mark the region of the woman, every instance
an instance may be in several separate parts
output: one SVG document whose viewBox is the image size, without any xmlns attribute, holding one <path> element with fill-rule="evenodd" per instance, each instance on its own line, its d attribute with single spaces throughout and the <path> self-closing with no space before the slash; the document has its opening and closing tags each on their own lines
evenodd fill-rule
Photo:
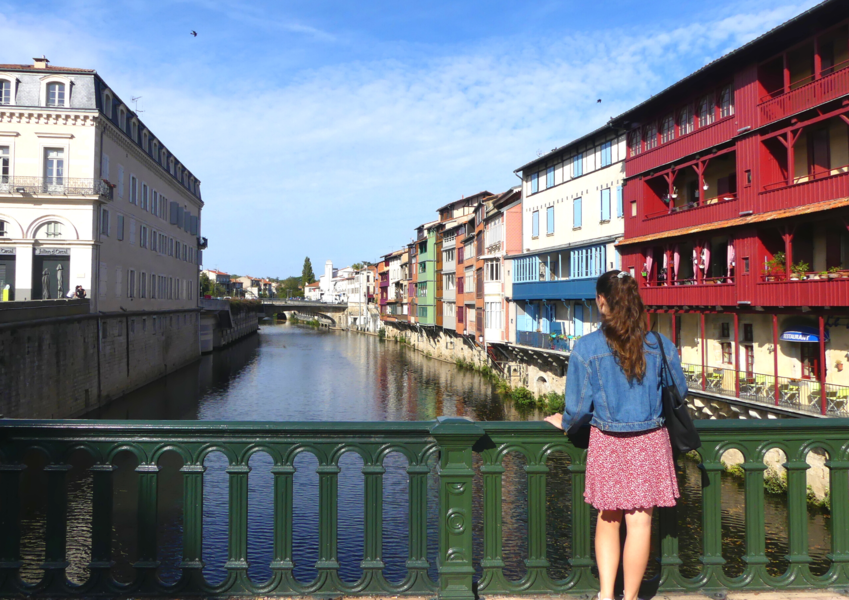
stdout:
<svg viewBox="0 0 849 600">
<path fill-rule="evenodd" d="M 655 334 L 645 335 L 646 314 L 635 279 L 627 272 L 613 270 L 598 278 L 596 302 L 601 316 L 601 329 L 579 339 L 571 353 L 567 375 L 565 411 L 545 419 L 557 427 L 574 430 L 587 423 L 591 426 L 586 468 L 585 500 L 599 511 L 595 542 L 600 584 L 599 600 L 612 599 L 620 555 L 620 526 L 624 515 L 627 531 L 624 549 L 624 600 L 636 600 L 647 564 L 650 550 L 652 510 L 657 506 L 674 506 L 679 494 L 669 437 L 663 425 L 661 394 L 661 351 L 665 352 L 672 372 L 663 383 L 676 386 L 683 396 L 687 394 L 687 385 L 675 346 L 661 335 L 662 350 Z"/>
</svg>

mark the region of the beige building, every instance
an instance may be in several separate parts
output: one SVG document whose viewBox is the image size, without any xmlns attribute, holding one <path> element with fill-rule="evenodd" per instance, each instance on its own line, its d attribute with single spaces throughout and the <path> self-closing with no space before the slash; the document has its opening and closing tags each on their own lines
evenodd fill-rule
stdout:
<svg viewBox="0 0 849 600">
<path fill-rule="evenodd" d="M 198 271 L 205 239 L 199 237 L 202 206 L 200 182 L 169 150 L 94 70 L 53 67 L 42 57 L 30 65 L 0 65 L 0 288 L 8 288 L 9 300 L 36 300 L 61 297 L 80 285 L 86 292 L 93 312 L 176 310 L 198 306 Z"/>
</svg>

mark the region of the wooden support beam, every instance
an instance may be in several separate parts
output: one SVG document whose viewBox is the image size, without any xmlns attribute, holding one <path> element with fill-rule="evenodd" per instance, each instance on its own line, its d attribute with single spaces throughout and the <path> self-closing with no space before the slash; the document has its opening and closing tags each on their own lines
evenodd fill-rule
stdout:
<svg viewBox="0 0 849 600">
<path fill-rule="evenodd" d="M 739 354 L 740 350 L 739 337 L 739 316 L 737 312 L 735 312 L 733 321 L 734 325 L 734 341 L 735 347 L 734 351 L 735 369 L 735 393 L 736 397 L 740 398 L 740 379 Z"/>
<path fill-rule="evenodd" d="M 772 316 L 773 334 L 773 343 L 774 365 L 774 397 L 775 405 L 779 406 L 779 394 L 778 371 L 778 354 L 779 350 L 778 327 L 778 316 L 774 312 Z"/>
<path fill-rule="evenodd" d="M 818 375 L 820 382 L 820 389 L 821 413 L 824 417 L 827 413 L 826 380 L 825 342 L 825 336 L 824 317 L 820 313 L 818 317 L 819 333 L 819 371 Z"/>
<path fill-rule="evenodd" d="M 703 312 L 699 312 L 700 324 L 700 338 L 701 360 L 701 368 L 702 390 L 704 391 L 706 387 L 706 375 L 705 371 L 706 365 L 706 351 L 705 328 L 705 316 Z"/>
</svg>

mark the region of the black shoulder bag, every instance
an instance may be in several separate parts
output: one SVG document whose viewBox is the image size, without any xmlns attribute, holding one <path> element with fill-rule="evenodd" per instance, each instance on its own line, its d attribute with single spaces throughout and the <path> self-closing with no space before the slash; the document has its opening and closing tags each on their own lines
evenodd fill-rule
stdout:
<svg viewBox="0 0 849 600">
<path fill-rule="evenodd" d="M 661 376 L 661 394 L 665 423 L 673 451 L 677 453 L 685 453 L 701 447 L 700 437 L 694 425 L 687 408 L 686 400 L 682 398 L 675 384 L 665 353 L 662 341 L 658 333 L 653 333 L 658 343 L 662 359 Z M 668 386 L 664 385 L 663 378 L 664 369 L 668 374 L 669 380 L 674 383 Z"/>
<path fill-rule="evenodd" d="M 591 430 L 591 423 L 593 416 L 594 404 L 591 405 L 589 414 L 585 415 L 582 419 L 569 426 L 565 433 L 574 447 L 580 449 L 588 449 Z"/>
</svg>

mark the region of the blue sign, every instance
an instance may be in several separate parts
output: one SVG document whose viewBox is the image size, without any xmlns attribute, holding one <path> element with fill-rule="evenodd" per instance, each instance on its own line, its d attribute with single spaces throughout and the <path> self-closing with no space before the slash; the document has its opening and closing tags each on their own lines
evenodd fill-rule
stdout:
<svg viewBox="0 0 849 600">
<path fill-rule="evenodd" d="M 817 328 L 810 326 L 801 326 L 793 329 L 785 330 L 782 334 L 780 338 L 781 341 L 786 341 L 808 343 L 819 343 L 819 332 Z M 830 336 L 827 328 L 825 331 L 825 340 L 826 342 L 830 341 Z"/>
</svg>

